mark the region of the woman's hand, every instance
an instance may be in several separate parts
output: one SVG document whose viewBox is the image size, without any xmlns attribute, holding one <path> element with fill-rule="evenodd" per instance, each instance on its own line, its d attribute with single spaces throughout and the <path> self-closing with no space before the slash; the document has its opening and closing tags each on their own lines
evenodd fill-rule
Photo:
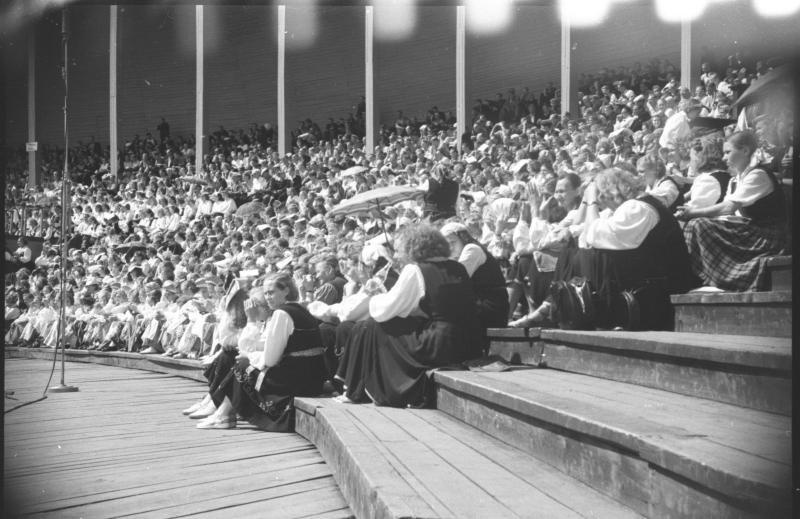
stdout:
<svg viewBox="0 0 800 519">
<path fill-rule="evenodd" d="M 598 202 L 597 201 L 597 192 L 595 183 L 592 180 L 586 187 L 583 194 L 582 200 L 586 205 Z"/>
<path fill-rule="evenodd" d="M 245 355 L 238 355 L 235 360 L 235 365 L 238 369 L 243 370 L 248 369 L 246 368 L 250 365 L 250 361 L 249 358 Z"/>
<path fill-rule="evenodd" d="M 690 208 L 684 205 L 685 206 L 679 206 L 676 210 L 675 215 L 676 219 L 686 221 L 690 219 L 694 216 Z"/>
</svg>

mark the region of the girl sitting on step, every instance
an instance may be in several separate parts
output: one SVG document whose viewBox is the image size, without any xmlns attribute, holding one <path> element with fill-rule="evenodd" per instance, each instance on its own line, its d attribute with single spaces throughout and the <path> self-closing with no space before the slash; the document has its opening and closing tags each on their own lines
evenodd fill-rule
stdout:
<svg viewBox="0 0 800 519">
<path fill-rule="evenodd" d="M 690 255 L 692 271 L 701 278 L 704 285 L 724 290 L 744 291 L 766 289 L 767 279 L 764 259 L 782 253 L 786 239 L 786 207 L 781 185 L 773 174 L 758 167 L 755 153 L 759 146 L 755 133 L 747 131 L 733 133 L 724 144 L 724 159 L 728 165 L 731 176 L 724 199 L 720 202 L 704 208 L 680 207 L 676 215 L 679 219 L 688 220 L 683 231 Z"/>
<path fill-rule="evenodd" d="M 298 302 L 299 292 L 291 275 L 284 273 L 276 273 L 267 278 L 264 285 L 264 293 L 267 304 L 273 313 L 266 325 L 263 336 L 259 337 L 261 348 L 256 351 L 246 352 L 240 351 L 235 360 L 235 364 L 211 395 L 216 411 L 196 426 L 202 429 L 226 429 L 236 427 L 237 414 L 260 429 L 277 432 L 285 432 L 293 430 L 293 396 L 314 396 L 322 393 L 326 372 L 323 356 L 323 349 L 317 320 Z"/>
</svg>

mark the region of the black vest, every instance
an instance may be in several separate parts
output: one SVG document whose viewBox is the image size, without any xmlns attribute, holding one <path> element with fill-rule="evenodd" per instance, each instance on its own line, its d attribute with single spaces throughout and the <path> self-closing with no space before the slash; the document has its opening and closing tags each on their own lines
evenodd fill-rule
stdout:
<svg viewBox="0 0 800 519">
<path fill-rule="evenodd" d="M 744 217 L 750 218 L 753 223 L 763 225 L 774 225 L 786 222 L 786 209 L 782 186 L 771 172 L 762 170 L 768 175 L 773 186 L 773 190 L 767 195 L 759 199 L 749 206 L 738 209 Z M 732 193 L 736 191 L 736 185 L 734 182 Z"/>
<path fill-rule="evenodd" d="M 277 308 L 286 312 L 291 318 L 294 324 L 294 332 L 289 336 L 287 345 L 283 354 L 322 347 L 322 343 L 317 320 L 310 314 L 306 308 L 295 302 L 287 302 Z"/>
<path fill-rule="evenodd" d="M 691 283 L 690 259 L 683 232 L 673 213 L 658 200 L 650 195 L 644 195 L 637 199 L 648 204 L 658 212 L 659 220 L 655 227 L 647 235 L 639 248 L 643 254 L 643 258 L 651 259 L 660 264 L 663 274 L 668 280 L 669 289 L 678 291 L 688 289 Z"/>
<path fill-rule="evenodd" d="M 505 290 L 506 282 L 501 269 L 497 261 L 491 253 L 482 244 L 474 243 L 479 246 L 486 256 L 486 261 L 476 269 L 472 276 L 473 285 L 475 288 L 475 293 L 479 297 L 486 294 L 488 290 L 499 288 Z"/>
<path fill-rule="evenodd" d="M 716 171 L 709 174 L 719 183 L 720 189 L 720 195 L 715 203 L 720 203 L 725 198 L 731 177 L 729 173 L 725 171 Z"/>
</svg>

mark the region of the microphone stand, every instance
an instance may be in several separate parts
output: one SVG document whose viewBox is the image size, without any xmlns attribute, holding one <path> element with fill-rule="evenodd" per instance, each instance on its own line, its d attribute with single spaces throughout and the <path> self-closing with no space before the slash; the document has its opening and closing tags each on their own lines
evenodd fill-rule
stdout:
<svg viewBox="0 0 800 519">
<path fill-rule="evenodd" d="M 69 228 L 68 222 L 70 218 L 70 207 L 69 147 L 68 124 L 68 69 L 69 65 L 68 56 L 68 17 L 67 10 L 65 7 L 62 11 L 62 39 L 64 51 L 64 66 L 63 70 L 64 90 L 64 126 L 65 154 L 61 196 L 62 196 L 61 243 L 62 247 L 60 284 L 61 288 L 61 304 L 58 327 L 56 349 L 61 344 L 61 381 L 59 385 L 51 387 L 47 391 L 56 393 L 65 392 L 77 392 L 79 387 L 67 385 L 65 381 L 65 350 L 66 346 L 65 331 L 65 311 L 67 303 L 66 288 L 66 278 L 68 250 L 67 232 Z"/>
</svg>

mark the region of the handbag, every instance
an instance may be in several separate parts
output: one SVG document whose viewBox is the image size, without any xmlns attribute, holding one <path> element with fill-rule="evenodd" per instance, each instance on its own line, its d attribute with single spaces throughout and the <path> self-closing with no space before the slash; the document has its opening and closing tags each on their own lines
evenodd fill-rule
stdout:
<svg viewBox="0 0 800 519">
<path fill-rule="evenodd" d="M 295 409 L 292 396 L 278 395 L 262 395 L 263 401 L 258 405 L 265 413 L 255 413 L 248 421 L 252 424 L 261 429 L 270 432 L 294 432 Z"/>
<path fill-rule="evenodd" d="M 572 330 L 591 330 L 595 329 L 596 314 L 595 309 L 595 297 L 588 282 L 585 278 L 576 276 L 568 281 L 559 280 L 551 282 L 550 291 L 552 302 L 551 316 L 553 321 L 557 323 L 561 329 Z"/>
<path fill-rule="evenodd" d="M 611 302 L 611 315 L 613 324 L 629 331 L 650 330 L 670 330 L 674 328 L 674 310 L 670 302 L 669 295 L 658 280 L 650 280 L 636 288 L 621 291 Z"/>
</svg>

